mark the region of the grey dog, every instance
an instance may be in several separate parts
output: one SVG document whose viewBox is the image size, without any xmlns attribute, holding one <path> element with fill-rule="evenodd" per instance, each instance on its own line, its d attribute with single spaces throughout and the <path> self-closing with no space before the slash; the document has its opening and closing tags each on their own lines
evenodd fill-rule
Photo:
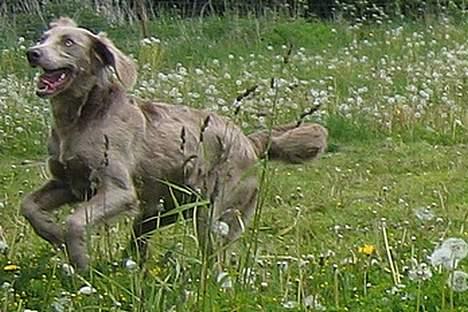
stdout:
<svg viewBox="0 0 468 312">
<path fill-rule="evenodd" d="M 233 123 L 213 113 L 181 106 L 143 100 L 128 95 L 127 91 L 133 87 L 137 78 L 136 65 L 103 34 L 96 34 L 77 26 L 73 20 L 63 17 L 50 24 L 38 43 L 26 52 L 30 65 L 44 70 L 37 82 L 37 96 L 49 98 L 53 117 L 53 124 L 48 142 L 50 179 L 38 189 L 26 196 L 21 206 L 22 213 L 28 220 L 37 234 L 57 247 L 65 246 L 72 264 L 80 269 L 86 269 L 89 263 L 85 233 L 88 227 L 132 211 L 136 213 L 133 228 L 133 243 L 145 254 L 148 234 L 157 228 L 175 222 L 174 215 L 161 216 L 161 209 L 173 209 L 173 199 L 169 184 L 185 186 L 200 193 L 211 202 L 208 209 L 202 209 L 195 217 L 198 236 L 208 229 L 209 222 L 224 222 L 229 228 L 221 237 L 223 242 L 230 242 L 239 236 L 255 210 L 257 197 L 256 162 L 261 156 L 296 163 L 317 157 L 326 148 L 327 130 L 318 124 L 289 124 L 266 131 L 255 132 L 247 136 Z M 75 204 L 75 209 L 67 219 L 64 228 L 54 222 L 51 212 L 67 204 Z"/>
</svg>

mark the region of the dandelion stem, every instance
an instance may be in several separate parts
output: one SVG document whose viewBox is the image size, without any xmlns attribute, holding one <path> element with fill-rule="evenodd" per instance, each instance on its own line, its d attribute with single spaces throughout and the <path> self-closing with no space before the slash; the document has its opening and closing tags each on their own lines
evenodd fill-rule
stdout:
<svg viewBox="0 0 468 312">
<path fill-rule="evenodd" d="M 421 282 L 422 281 L 418 280 L 417 298 L 416 305 L 416 312 L 419 312 L 420 311 L 421 299 Z"/>
<path fill-rule="evenodd" d="M 451 272 L 449 276 L 450 281 L 450 285 L 452 285 L 453 286 L 448 288 L 450 288 L 449 292 L 450 310 L 451 312 L 454 311 L 453 292 L 454 292 L 453 288 L 455 275 L 454 273 L 455 263 L 456 260 L 454 258 L 453 263 L 451 271 L 450 269 Z"/>
<path fill-rule="evenodd" d="M 384 240 L 385 247 L 390 268 L 395 286 L 398 286 L 396 285 L 400 284 L 400 280 L 399 276 L 396 271 L 395 266 L 393 262 L 393 259 L 389 244 L 387 235 L 386 228 L 385 224 L 382 224 L 382 232 Z"/>
<path fill-rule="evenodd" d="M 339 309 L 339 275 L 338 277 L 339 272 L 337 268 L 334 273 L 334 286 L 335 304 L 336 308 Z"/>
<path fill-rule="evenodd" d="M 367 268 L 364 272 L 363 285 L 363 292 L 364 296 L 367 296 L 367 273 L 368 275 Z"/>
</svg>

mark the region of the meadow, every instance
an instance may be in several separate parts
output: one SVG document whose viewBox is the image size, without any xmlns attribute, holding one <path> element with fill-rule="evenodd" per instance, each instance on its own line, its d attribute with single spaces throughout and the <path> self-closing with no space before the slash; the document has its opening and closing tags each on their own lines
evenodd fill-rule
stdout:
<svg viewBox="0 0 468 312">
<path fill-rule="evenodd" d="M 308 21 L 280 16 L 234 16 L 182 19 L 166 16 L 150 23 L 151 38 L 141 39 L 137 25 L 113 23 L 101 18 L 75 17 L 82 24 L 106 32 L 122 50 L 132 54 L 139 65 L 139 81 L 132 93 L 138 96 L 215 111 L 236 121 L 246 132 L 296 120 L 313 107 L 320 106 L 317 111 L 304 117 L 305 122 L 319 122 L 328 128 L 330 136 L 328 151 L 318 160 L 300 166 L 264 161 L 259 164 L 262 181 L 258 212 L 242 238 L 229 249 L 230 261 L 208 268 L 196 248 L 192 222 L 181 222 L 156 232 L 150 242 L 150 258 L 141 269 L 136 264 L 137 259 L 126 259 L 121 253 L 129 238 L 130 218 L 123 218 L 90 231 L 92 268 L 87 274 L 77 274 L 68 264 L 65 254 L 55 250 L 37 236 L 19 212 L 19 204 L 24 195 L 45 180 L 48 174 L 45 165 L 47 131 L 51 124 L 48 102 L 34 95 L 34 79 L 39 71 L 28 68 L 24 53 L 45 25 L 38 22 L 0 21 L 0 311 L 419 311 L 468 311 L 468 167 L 468 66 L 468 23 L 447 17 L 414 20 L 381 18 L 369 23 L 358 21 Z M 56 215 L 62 220 L 69 208 Z"/>
</svg>

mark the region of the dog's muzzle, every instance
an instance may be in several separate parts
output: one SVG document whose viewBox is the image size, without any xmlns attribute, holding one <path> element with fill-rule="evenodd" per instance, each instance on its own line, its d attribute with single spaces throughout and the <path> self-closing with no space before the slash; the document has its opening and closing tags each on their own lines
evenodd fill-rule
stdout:
<svg viewBox="0 0 468 312">
<path fill-rule="evenodd" d="M 40 59 L 42 55 L 41 51 L 37 48 L 31 48 L 27 50 L 26 54 L 28 61 L 31 66 L 37 66 L 39 63 Z"/>
</svg>

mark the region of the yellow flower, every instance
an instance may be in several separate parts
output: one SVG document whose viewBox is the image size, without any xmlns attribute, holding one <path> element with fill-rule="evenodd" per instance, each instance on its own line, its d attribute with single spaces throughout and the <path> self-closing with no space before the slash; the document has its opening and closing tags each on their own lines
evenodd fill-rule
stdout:
<svg viewBox="0 0 468 312">
<path fill-rule="evenodd" d="M 161 268 L 156 266 L 156 267 L 151 268 L 149 271 L 150 275 L 153 277 L 157 277 L 161 272 Z"/>
<path fill-rule="evenodd" d="M 11 264 L 4 266 L 3 270 L 6 271 L 15 271 L 19 270 L 20 267 L 14 264 Z"/>
<path fill-rule="evenodd" d="M 376 249 L 376 247 L 374 245 L 366 244 L 363 246 L 358 248 L 358 252 L 369 256 L 375 253 Z"/>
</svg>

